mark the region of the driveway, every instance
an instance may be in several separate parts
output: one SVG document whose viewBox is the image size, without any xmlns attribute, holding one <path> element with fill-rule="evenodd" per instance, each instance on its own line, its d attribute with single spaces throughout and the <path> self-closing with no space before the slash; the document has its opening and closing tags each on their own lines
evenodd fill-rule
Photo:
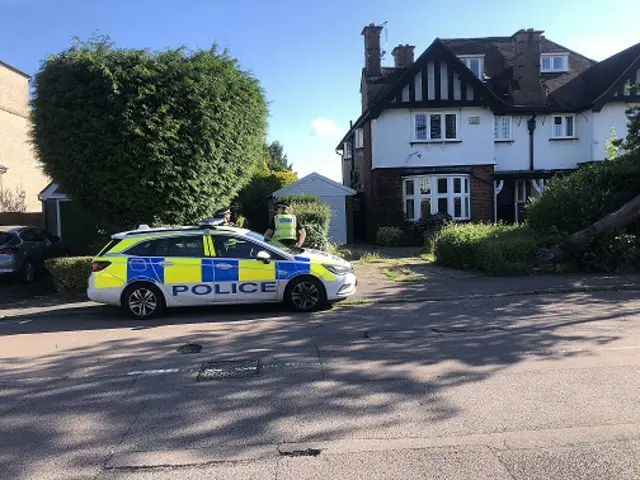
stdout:
<svg viewBox="0 0 640 480">
<path fill-rule="evenodd" d="M 186 311 L 153 322 L 137 323 L 115 313 L 101 316 L 33 317 L 27 324 L 5 319 L 0 325 L 0 478 L 402 478 L 503 479 L 557 478 L 630 479 L 640 475 L 640 303 L 634 291 L 585 294 L 509 297 L 340 308 L 307 316 L 290 315 L 276 307 L 230 308 Z M 243 360 L 242 364 L 214 364 L 197 377 L 204 362 Z M 201 346 L 200 353 L 179 353 L 187 342 Z"/>
</svg>

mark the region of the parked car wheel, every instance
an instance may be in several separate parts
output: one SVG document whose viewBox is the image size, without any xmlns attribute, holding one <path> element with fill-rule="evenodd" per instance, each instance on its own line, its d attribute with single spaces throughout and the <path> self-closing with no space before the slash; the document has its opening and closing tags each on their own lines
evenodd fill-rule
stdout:
<svg viewBox="0 0 640 480">
<path fill-rule="evenodd" d="M 301 312 L 309 312 L 318 310 L 327 306 L 326 292 L 323 284 L 315 278 L 310 276 L 303 276 L 292 280 L 287 287 L 285 294 L 285 302 L 292 308 Z"/>
<path fill-rule="evenodd" d="M 161 315 L 165 311 L 166 307 L 165 299 L 160 289 L 153 284 L 144 282 L 145 283 L 136 283 L 131 285 L 123 292 L 121 304 L 123 309 L 127 312 L 128 315 L 135 319 L 144 320 L 155 318 Z"/>
<path fill-rule="evenodd" d="M 34 281 L 36 276 L 36 272 L 35 267 L 32 261 L 26 258 L 23 263 L 22 268 L 20 272 L 20 280 L 24 283 L 29 284 Z"/>
</svg>

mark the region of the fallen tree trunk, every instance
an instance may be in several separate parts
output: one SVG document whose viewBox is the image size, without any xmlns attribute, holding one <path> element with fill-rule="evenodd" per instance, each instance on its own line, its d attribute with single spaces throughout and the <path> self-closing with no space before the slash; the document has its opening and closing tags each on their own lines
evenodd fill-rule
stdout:
<svg viewBox="0 0 640 480">
<path fill-rule="evenodd" d="M 569 246 L 573 248 L 583 249 L 592 242 L 597 235 L 628 226 L 640 219 L 640 195 L 638 195 L 626 203 L 619 209 L 607 215 L 588 227 L 569 236 L 564 240 L 563 245 L 558 244 L 548 249 L 541 249 L 538 254 L 538 261 L 541 263 L 556 263 L 561 261 L 565 258 L 566 254 L 563 247 Z"/>
</svg>

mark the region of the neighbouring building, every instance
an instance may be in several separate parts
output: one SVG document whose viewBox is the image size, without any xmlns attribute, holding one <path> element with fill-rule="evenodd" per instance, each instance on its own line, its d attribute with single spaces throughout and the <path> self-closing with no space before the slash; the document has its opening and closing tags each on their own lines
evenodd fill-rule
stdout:
<svg viewBox="0 0 640 480">
<path fill-rule="evenodd" d="M 27 212 L 40 212 L 42 207 L 37 195 L 49 182 L 37 162 L 35 153 L 29 138 L 30 123 L 29 112 L 29 75 L 22 72 L 0 61 L 0 196 L 4 193 L 5 202 L 10 195 L 13 199 L 20 194 L 24 195 L 24 206 Z M 0 204 L 0 211 L 6 209 Z"/>
<path fill-rule="evenodd" d="M 613 129 L 618 138 L 624 138 L 627 130 L 626 108 L 640 102 L 640 92 L 629 87 L 640 82 L 640 43 L 599 63 L 545 38 L 542 31 L 529 29 L 504 37 L 437 39 L 414 61 L 414 45 L 399 45 L 393 49 L 394 67 L 381 66 L 380 26 L 371 24 L 363 29 L 365 58 L 360 85 L 362 112 L 336 148 L 342 158 L 343 183 L 358 192 L 354 205 L 354 216 L 363 220 L 355 234 L 372 242 L 378 227 L 416 221 L 428 213 L 446 212 L 458 221 L 522 221 L 527 198 L 541 194 L 548 177 L 573 171 L 583 164 L 606 159 L 605 147 Z"/>
</svg>

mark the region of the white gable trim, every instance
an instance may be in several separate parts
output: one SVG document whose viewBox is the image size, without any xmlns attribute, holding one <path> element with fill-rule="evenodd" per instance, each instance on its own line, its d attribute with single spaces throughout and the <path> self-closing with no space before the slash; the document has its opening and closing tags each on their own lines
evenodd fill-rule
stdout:
<svg viewBox="0 0 640 480">
<path fill-rule="evenodd" d="M 346 196 L 351 196 L 356 194 L 356 191 L 339 183 L 324 176 L 316 172 L 314 172 L 300 179 L 293 183 L 288 185 L 273 193 L 273 197 L 280 197 L 288 195 L 294 190 L 294 186 L 300 184 L 305 183 L 309 180 L 313 180 L 313 179 L 321 181 L 342 192 Z"/>
</svg>

